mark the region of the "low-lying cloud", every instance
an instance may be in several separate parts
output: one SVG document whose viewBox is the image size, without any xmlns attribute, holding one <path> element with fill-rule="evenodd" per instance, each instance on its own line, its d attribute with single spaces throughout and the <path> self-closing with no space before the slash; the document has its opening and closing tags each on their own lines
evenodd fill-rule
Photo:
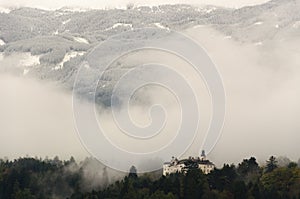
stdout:
<svg viewBox="0 0 300 199">
<path fill-rule="evenodd" d="M 63 158 L 68 158 L 72 155 L 83 158 L 88 155 L 81 145 L 74 127 L 74 123 L 72 113 L 72 96 L 61 89 L 56 85 L 40 81 L 27 78 L 14 76 L 10 74 L 2 74 L 0 76 L 0 91 L 1 95 L 0 104 L 0 125 L 1 129 L 0 138 L 0 157 L 4 157 L 15 158 L 28 155 L 33 156 L 43 157 L 47 156 L 52 157 L 58 155 Z"/>
<path fill-rule="evenodd" d="M 255 46 L 254 44 L 243 44 L 227 38 L 223 35 L 207 27 L 186 30 L 186 34 L 190 35 L 204 47 L 218 67 L 222 76 L 226 90 L 227 98 L 227 107 L 226 120 L 222 136 L 213 151 L 209 154 L 209 158 L 219 166 L 225 162 L 230 163 L 236 163 L 249 156 L 256 156 L 262 163 L 271 155 L 285 155 L 294 160 L 299 159 L 299 134 L 300 126 L 299 122 L 300 108 L 298 103 L 300 99 L 300 73 L 298 56 L 300 51 L 299 47 L 295 46 L 296 38 L 285 42 L 275 41 L 269 41 L 272 45 Z M 89 155 L 84 149 L 79 140 L 75 127 L 72 110 L 72 99 L 71 92 L 63 90 L 56 85 L 26 78 L 2 73 L 0 77 L 0 91 L 1 95 L 0 104 L 0 124 L 1 128 L 0 141 L 0 157 L 7 156 L 11 158 L 28 155 L 33 156 L 53 156 L 58 155 L 63 158 L 68 158 L 72 155 L 81 158 Z M 199 155 L 199 144 L 203 141 L 199 138 L 185 155 Z M 133 109 L 133 117 L 146 119 L 142 106 L 138 106 Z M 102 120 L 108 128 L 111 124 L 109 118 L 102 114 Z M 203 115 L 210 115 L 210 108 L 204 108 Z M 159 90 L 155 90 L 158 97 L 164 96 Z M 204 125 L 204 130 L 208 127 Z"/>
<path fill-rule="evenodd" d="M 226 120 L 223 133 L 221 138 L 213 151 L 210 155 L 213 160 L 221 165 L 224 162 L 240 162 L 244 157 L 254 156 L 258 157 L 259 161 L 263 163 L 271 155 L 285 155 L 294 160 L 299 159 L 299 143 L 298 145 L 300 126 L 299 122 L 300 110 L 299 102 L 300 98 L 300 80 L 299 59 L 300 47 L 295 45 L 299 43 L 299 39 L 295 37 L 284 40 L 268 40 L 261 46 L 257 46 L 251 43 L 242 44 L 226 37 L 219 33 L 211 29 L 201 28 L 191 29 L 186 32 L 205 47 L 208 53 L 217 65 L 223 78 L 227 96 L 227 111 Z"/>
</svg>

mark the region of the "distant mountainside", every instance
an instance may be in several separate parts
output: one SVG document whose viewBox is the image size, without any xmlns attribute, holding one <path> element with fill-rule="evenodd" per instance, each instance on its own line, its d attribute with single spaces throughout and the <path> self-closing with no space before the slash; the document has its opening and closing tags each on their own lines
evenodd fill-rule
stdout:
<svg viewBox="0 0 300 199">
<path fill-rule="evenodd" d="M 212 6 L 196 7 L 188 5 L 163 5 L 155 7 L 135 7 L 131 9 L 124 10 L 120 9 L 104 10 L 82 10 L 67 8 L 63 8 L 53 11 L 49 11 L 32 8 L 21 8 L 13 10 L 8 13 L 1 13 L 0 18 L 1 22 L 0 27 L 0 38 L 7 43 L 13 42 L 25 39 L 31 39 L 36 37 L 51 36 L 61 37 L 71 40 L 75 37 L 82 37 L 86 40 L 80 40 L 84 43 L 88 42 L 92 44 L 103 40 L 110 36 L 127 30 L 146 27 L 165 27 L 176 30 L 180 30 L 197 25 L 212 25 L 239 40 L 250 41 L 255 38 L 250 38 L 243 36 L 237 33 L 247 31 L 248 36 L 264 29 L 255 29 L 259 25 L 266 23 L 268 24 L 263 26 L 266 29 L 272 27 L 276 30 L 269 30 L 268 38 L 276 35 L 281 29 L 295 26 L 300 19 L 300 15 L 299 11 L 300 5 L 300 0 L 273 0 L 269 2 L 261 5 L 245 7 L 238 9 L 231 9 Z M 261 35 L 255 34 L 257 39 L 266 39 Z"/>
<path fill-rule="evenodd" d="M 0 13 L 0 60 L 1 66 L 0 70 L 12 70 L 17 73 L 34 76 L 41 79 L 47 79 L 60 82 L 68 88 L 72 88 L 75 74 L 80 64 L 88 52 L 101 42 L 113 35 L 130 30 L 134 30 L 146 27 L 155 27 L 161 29 L 183 30 L 200 25 L 204 25 L 209 26 L 221 32 L 227 38 L 244 43 L 252 43 L 256 45 L 263 45 L 263 43 L 273 40 L 281 41 L 295 38 L 299 42 L 300 30 L 300 0 L 273 0 L 264 4 L 260 5 L 245 7 L 238 9 L 231 9 L 212 6 L 196 7 L 188 5 L 163 5 L 155 7 L 133 7 L 125 10 L 121 9 L 101 10 L 81 10 L 69 8 L 62 8 L 58 10 L 52 11 L 30 8 L 20 8 L 9 11 L 5 10 Z M 17 53 L 24 53 L 20 55 L 15 55 L 23 62 L 15 64 L 16 68 L 6 68 L 6 63 L 10 56 Z M 89 81 L 94 80 L 91 77 Z"/>
</svg>

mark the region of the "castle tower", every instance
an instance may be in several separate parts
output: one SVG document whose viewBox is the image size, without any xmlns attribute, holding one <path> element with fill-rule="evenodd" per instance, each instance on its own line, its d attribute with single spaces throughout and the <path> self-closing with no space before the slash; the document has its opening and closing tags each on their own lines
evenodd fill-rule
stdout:
<svg viewBox="0 0 300 199">
<path fill-rule="evenodd" d="M 200 160 L 204 161 L 202 160 L 206 160 L 205 150 L 202 150 L 200 158 Z"/>
</svg>

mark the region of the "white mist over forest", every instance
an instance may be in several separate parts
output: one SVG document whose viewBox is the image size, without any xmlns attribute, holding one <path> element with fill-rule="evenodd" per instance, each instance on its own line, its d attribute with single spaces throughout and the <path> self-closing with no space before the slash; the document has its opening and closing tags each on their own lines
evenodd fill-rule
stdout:
<svg viewBox="0 0 300 199">
<path fill-rule="evenodd" d="M 47 156 L 52 158 L 57 155 L 62 158 L 69 159 L 72 154 L 81 159 L 89 155 L 84 150 L 80 143 L 75 130 L 72 112 L 72 98 L 69 92 L 67 92 L 53 84 L 23 77 L 2 73 L 0 76 L 1 107 L 0 118 L 1 133 L 0 138 L 1 157 L 15 158 L 28 156 L 35 156 L 44 158 Z"/>
<path fill-rule="evenodd" d="M 300 79 L 299 60 L 297 57 L 300 51 L 298 38 L 289 38 L 289 40 L 281 41 L 275 40 L 267 41 L 263 46 L 259 46 L 251 44 L 243 44 L 233 41 L 229 38 L 213 30 L 202 27 L 188 30 L 187 33 L 202 45 L 206 50 L 218 67 L 222 76 L 226 90 L 227 104 L 226 119 L 223 133 L 217 145 L 210 155 L 213 160 L 218 163 L 227 162 L 236 162 L 240 161 L 242 157 L 256 156 L 261 164 L 271 155 L 282 156 L 286 156 L 296 161 L 299 157 L 299 145 L 298 145 L 300 125 L 298 121 L 300 114 L 300 108 L 298 104 L 300 97 Z"/>
<path fill-rule="evenodd" d="M 263 164 L 270 155 L 286 156 L 293 160 L 298 160 L 299 143 L 298 145 L 300 125 L 298 121 L 300 110 L 298 103 L 300 99 L 300 91 L 299 87 L 300 79 L 299 62 L 297 58 L 300 52 L 299 45 L 294 44 L 298 41 L 296 37 L 284 42 L 274 40 L 262 46 L 237 42 L 206 26 L 188 29 L 184 32 L 204 47 L 217 66 L 223 79 L 227 97 L 225 126 L 221 137 L 214 149 L 208 156 L 218 167 L 224 163 L 238 163 L 245 157 L 256 156 L 259 162 Z M 59 155 L 62 159 L 73 156 L 77 159 L 82 159 L 89 155 L 81 144 L 77 135 L 73 118 L 71 92 L 63 89 L 58 85 L 44 81 L 18 76 L 11 73 L 2 72 L 0 78 L 0 90 L 1 96 L 0 111 L 0 124 L 1 128 L 0 141 L 0 157 L 8 156 L 10 159 L 28 155 L 42 157 Z M 187 153 L 193 155 L 198 155 L 198 146 L 193 146 Z"/>
</svg>

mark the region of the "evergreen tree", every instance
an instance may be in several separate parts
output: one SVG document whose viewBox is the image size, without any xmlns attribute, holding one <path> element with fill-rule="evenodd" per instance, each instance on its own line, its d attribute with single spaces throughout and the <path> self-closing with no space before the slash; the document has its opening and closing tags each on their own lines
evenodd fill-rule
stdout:
<svg viewBox="0 0 300 199">
<path fill-rule="evenodd" d="M 271 156 L 267 162 L 266 169 L 266 173 L 271 172 L 275 169 L 278 168 L 277 161 L 275 157 L 273 156 Z"/>
<path fill-rule="evenodd" d="M 135 166 L 131 166 L 130 170 L 129 171 L 129 177 L 132 178 L 137 178 L 137 170 Z"/>
</svg>

